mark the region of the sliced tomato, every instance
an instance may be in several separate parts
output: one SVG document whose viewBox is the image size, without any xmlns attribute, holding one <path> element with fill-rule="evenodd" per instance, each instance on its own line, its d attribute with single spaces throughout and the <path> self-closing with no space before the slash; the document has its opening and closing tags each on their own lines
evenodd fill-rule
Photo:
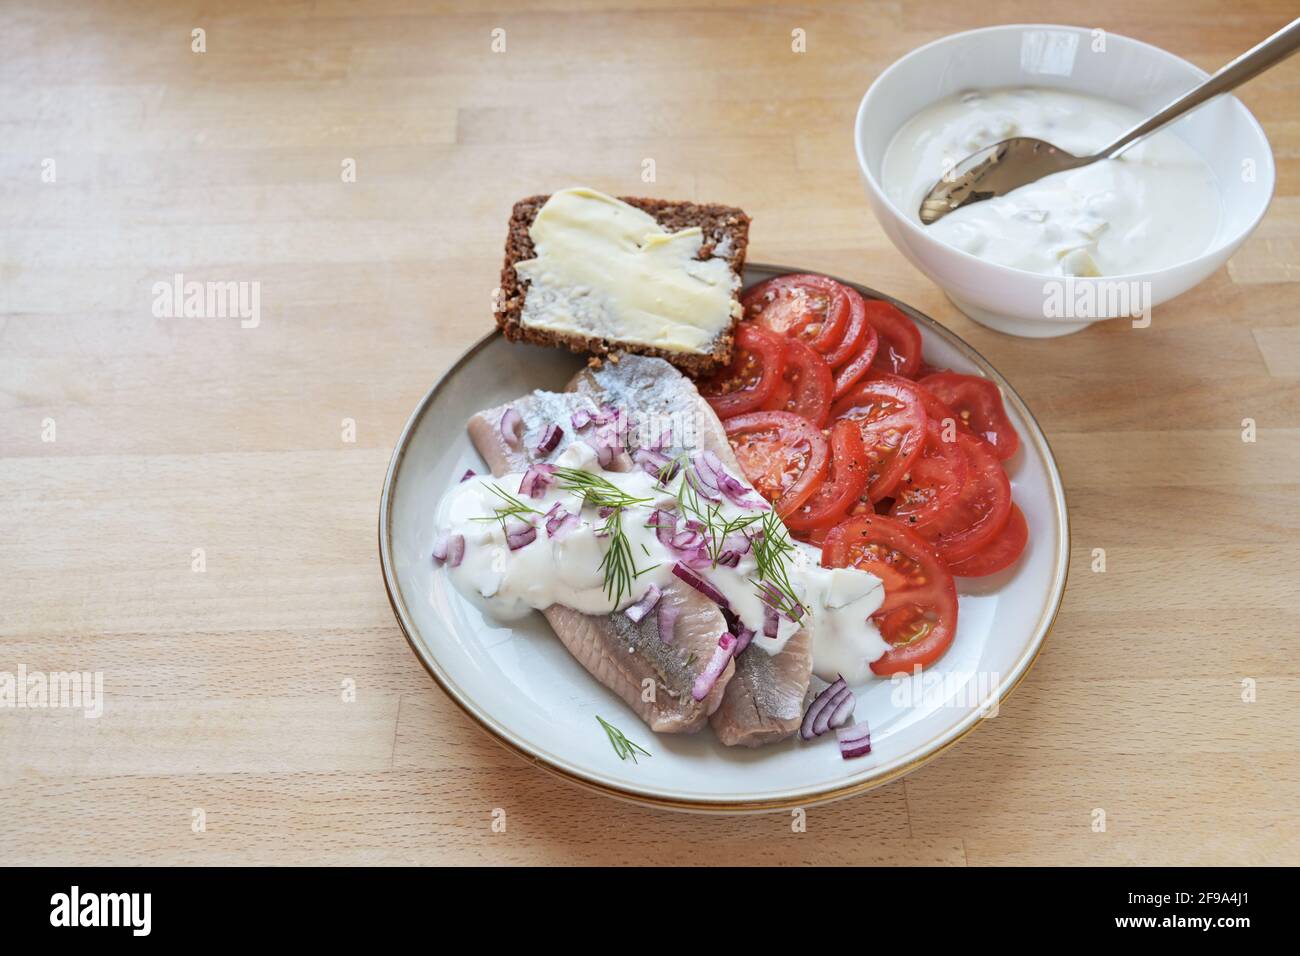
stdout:
<svg viewBox="0 0 1300 956">
<path fill-rule="evenodd" d="M 975 577 L 993 574 L 1005 569 L 1018 560 L 1027 543 L 1028 533 L 1027 523 L 1021 510 L 1013 502 L 1010 517 L 1002 532 L 976 554 L 964 560 L 950 564 L 949 569 L 955 576 Z"/>
<path fill-rule="evenodd" d="M 793 531 L 805 531 L 828 526 L 842 519 L 864 491 L 869 475 L 869 467 L 858 426 L 852 421 L 842 420 L 834 423 L 830 435 L 830 462 L 826 479 L 803 505 L 784 518 L 787 527 Z"/>
<path fill-rule="evenodd" d="M 829 457 L 826 439 L 817 427 L 801 416 L 785 411 L 760 411 L 733 417 L 724 421 L 725 431 L 738 461 L 746 476 L 762 496 L 784 517 L 802 505 L 814 492 L 825 476 Z"/>
<path fill-rule="evenodd" d="M 920 451 L 924 440 L 927 420 L 921 396 L 910 382 L 898 379 L 886 380 L 868 378 L 855 386 L 832 406 L 831 419 L 850 419 L 858 422 L 869 466 L 867 496 L 872 501 L 877 501 L 891 494 Z"/>
<path fill-rule="evenodd" d="M 850 303 L 846 288 L 828 277 L 810 274 L 791 274 L 776 277 L 763 282 L 744 293 L 742 301 L 746 316 L 774 333 L 798 339 L 821 353 L 829 352 L 842 341 L 849 315 Z"/>
<path fill-rule="evenodd" d="M 920 366 L 922 359 L 922 343 L 919 330 L 910 318 L 890 303 L 875 299 L 866 301 L 867 321 L 877 332 L 880 342 L 874 361 L 874 366 L 884 371 L 911 378 Z"/>
<path fill-rule="evenodd" d="M 910 672 L 914 666 L 929 666 L 951 645 L 957 628 L 958 603 L 953 577 L 930 544 L 894 518 L 878 515 L 862 515 L 838 524 L 828 532 L 823 543 L 822 564 L 829 567 L 856 567 L 879 577 L 884 582 L 885 600 L 872 618 L 891 649 L 871 665 L 873 672 L 881 676 Z"/>
<path fill-rule="evenodd" d="M 937 551 L 946 562 L 953 564 L 974 556 L 991 543 L 1005 527 L 1010 517 L 1012 508 L 1010 484 L 1004 469 L 989 445 L 980 438 L 958 431 L 957 438 L 959 446 L 966 457 L 968 468 L 967 479 L 958 498 L 933 525 L 921 530 L 925 537 L 932 540 Z"/>
<path fill-rule="evenodd" d="M 782 379 L 784 364 L 784 339 L 751 323 L 738 324 L 732 358 L 728 365 L 698 380 L 696 384 L 700 393 L 721 418 L 753 411 L 759 408 L 770 398 Z"/>
<path fill-rule="evenodd" d="M 1004 460 L 1013 456 L 1019 447 L 1019 438 L 1006 413 L 1000 390 L 997 385 L 988 379 L 949 371 L 927 375 L 920 383 L 954 411 L 963 423 L 974 433 L 985 439 L 993 448 L 998 458 Z"/>
<path fill-rule="evenodd" d="M 866 309 L 865 300 L 857 290 L 850 287 L 841 285 L 848 301 L 849 309 L 844 331 L 838 343 L 825 354 L 827 363 L 835 370 L 860 353 L 864 340 L 870 327 L 866 320 Z"/>
<path fill-rule="evenodd" d="M 761 408 L 768 410 L 788 411 L 803 416 L 820 428 L 825 425 L 828 417 L 834 386 L 831 370 L 823 356 L 798 339 L 788 338 L 784 341 L 784 378 Z"/>
<path fill-rule="evenodd" d="M 879 338 L 873 326 L 866 325 L 856 354 L 838 368 L 835 372 L 834 398 L 839 399 L 844 395 L 871 370 L 879 345 Z"/>
<path fill-rule="evenodd" d="M 927 423 L 926 437 L 922 450 L 894 491 L 895 501 L 888 512 L 914 530 L 930 527 L 943 518 L 959 499 L 967 480 L 969 467 L 965 453 L 957 441 L 955 428 L 930 419 Z"/>
</svg>

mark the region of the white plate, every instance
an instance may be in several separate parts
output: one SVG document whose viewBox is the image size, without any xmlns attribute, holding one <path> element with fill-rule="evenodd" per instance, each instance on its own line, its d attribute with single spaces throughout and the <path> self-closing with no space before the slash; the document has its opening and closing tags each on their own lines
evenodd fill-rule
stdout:
<svg viewBox="0 0 1300 956">
<path fill-rule="evenodd" d="M 809 744 L 796 739 L 757 750 L 723 747 L 709 730 L 690 736 L 653 734 L 617 696 L 594 680 L 564 649 L 540 614 L 506 627 L 487 619 L 460 597 L 431 559 L 435 503 L 466 469 L 487 470 L 467 438 L 465 423 L 475 411 L 509 401 L 536 388 L 560 389 L 584 361 L 569 352 L 507 342 L 493 332 L 468 351 L 421 400 L 398 442 L 384 483 L 379 518 L 379 548 L 385 584 L 398 622 L 413 650 L 443 690 L 479 724 L 518 754 L 575 782 L 618 797 L 675 809 L 735 812 L 811 804 L 864 791 L 910 771 L 966 734 L 1025 676 L 1052 625 L 1065 588 L 1069 549 L 1066 504 L 1056 464 L 1043 434 L 1014 390 L 978 353 L 933 319 L 856 283 L 863 295 L 893 301 L 918 323 L 929 363 L 991 378 L 1002 387 L 1007 410 L 1023 441 L 1009 467 L 1014 497 L 1027 518 L 1030 533 L 1027 551 L 1013 568 L 985 579 L 959 579 L 959 629 L 952 648 L 923 677 L 900 683 L 880 681 L 858 688 L 856 718 L 870 722 L 874 752 L 864 758 L 842 760 L 832 735 Z M 607 719 L 653 755 L 620 762 L 595 717 Z M 751 264 L 745 271 L 746 285 L 798 269 Z"/>
</svg>

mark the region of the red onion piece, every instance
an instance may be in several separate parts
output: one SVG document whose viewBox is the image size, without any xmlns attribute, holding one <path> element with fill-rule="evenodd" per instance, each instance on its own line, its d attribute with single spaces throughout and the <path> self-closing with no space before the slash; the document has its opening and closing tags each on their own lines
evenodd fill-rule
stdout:
<svg viewBox="0 0 1300 956">
<path fill-rule="evenodd" d="M 703 479 L 736 505 L 745 509 L 767 508 L 766 503 L 748 486 L 727 471 L 725 466 L 715 453 L 707 449 L 698 456 L 696 467 Z"/>
<path fill-rule="evenodd" d="M 800 729 L 800 735 L 805 740 L 811 740 L 827 731 L 830 717 L 841 695 L 846 693 L 851 697 L 852 693 L 844 679 L 840 676 L 820 692 L 810 704 L 805 713 Z"/>
<path fill-rule="evenodd" d="M 718 646 L 715 650 L 705 670 L 695 680 L 692 690 L 692 698 L 698 701 L 704 699 L 714 687 L 719 677 L 734 654 L 737 643 L 737 639 L 734 635 L 724 632 L 719 639 Z"/>
<path fill-rule="evenodd" d="M 509 405 L 503 414 L 499 424 L 500 434 L 509 447 L 518 448 L 520 444 L 523 420 L 521 415 L 514 405 Z"/>
<path fill-rule="evenodd" d="M 561 532 L 576 528 L 580 523 L 577 515 L 569 512 L 557 501 L 544 517 L 545 529 L 549 538 L 555 538 Z"/>
<path fill-rule="evenodd" d="M 632 458 L 646 473 L 656 478 L 661 478 L 665 481 L 670 480 L 676 474 L 677 466 L 675 462 L 662 452 L 643 447 L 637 449 Z"/>
<path fill-rule="evenodd" d="M 686 530 L 674 534 L 671 540 L 671 546 L 678 550 L 696 550 L 704 544 L 704 537 L 701 532 L 692 530 Z"/>
<path fill-rule="evenodd" d="M 743 652 L 750 644 L 755 634 L 753 629 L 745 627 L 741 624 L 738 631 L 737 638 L 737 645 L 733 656 L 737 656 Z"/>
<path fill-rule="evenodd" d="M 537 536 L 537 529 L 531 524 L 521 523 L 507 531 L 507 542 L 510 550 L 517 550 L 533 542 Z"/>
<path fill-rule="evenodd" d="M 459 480 L 462 483 L 467 480 L 476 476 L 476 472 L 472 469 L 467 469 L 464 473 Z"/>
<path fill-rule="evenodd" d="M 596 453 L 598 463 L 601 468 L 608 469 L 613 462 L 616 455 L 619 450 L 615 445 L 605 440 L 599 438 L 594 444 L 590 441 L 586 442 Z"/>
<path fill-rule="evenodd" d="M 464 557 L 465 543 L 464 535 L 452 534 L 439 537 L 434 543 L 433 558 L 437 563 L 443 563 L 452 568 L 459 566 Z"/>
<path fill-rule="evenodd" d="M 734 568 L 738 566 L 741 557 L 739 553 L 733 550 L 726 550 L 719 554 L 716 563 L 721 566 Z"/>
<path fill-rule="evenodd" d="M 555 466 L 543 463 L 534 463 L 527 468 L 519 486 L 519 493 L 535 499 L 543 496 L 554 480 Z"/>
<path fill-rule="evenodd" d="M 571 423 L 575 430 L 580 430 L 591 424 L 593 420 L 593 415 L 588 409 L 580 409 L 571 415 Z"/>
<path fill-rule="evenodd" d="M 635 623 L 640 623 L 647 614 L 654 608 L 661 598 L 662 592 L 658 586 L 651 584 L 643 596 L 635 603 L 626 608 L 623 613 Z"/>
<path fill-rule="evenodd" d="M 764 605 L 764 619 L 763 632 L 766 637 L 773 638 L 777 638 L 779 631 L 779 616 L 775 608 L 765 602 Z"/>
<path fill-rule="evenodd" d="M 829 713 L 828 728 L 839 728 L 848 724 L 852 717 L 855 705 L 855 698 L 851 691 L 845 695 L 841 695 L 838 705 Z"/>
<path fill-rule="evenodd" d="M 842 758 L 849 759 L 866 755 L 871 753 L 871 743 L 869 729 L 865 721 L 836 731 Z"/>
<path fill-rule="evenodd" d="M 672 644 L 674 639 L 675 623 L 681 609 L 670 600 L 660 599 L 657 608 L 657 623 L 659 638 L 664 644 Z"/>
<path fill-rule="evenodd" d="M 725 595 L 703 577 L 679 561 L 672 567 L 673 574 L 723 608 L 729 609 L 730 605 Z"/>
<path fill-rule="evenodd" d="M 538 454 L 543 455 L 547 454 L 553 450 L 559 443 L 563 435 L 563 429 L 557 423 L 550 423 L 546 427 L 540 440 L 535 449 Z"/>
</svg>

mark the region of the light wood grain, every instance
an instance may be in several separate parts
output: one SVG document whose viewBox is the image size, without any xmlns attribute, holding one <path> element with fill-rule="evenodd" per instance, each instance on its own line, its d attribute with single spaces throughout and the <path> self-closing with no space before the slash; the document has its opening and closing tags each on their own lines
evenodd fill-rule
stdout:
<svg viewBox="0 0 1300 956">
<path fill-rule="evenodd" d="M 1044 3 L 841 2 L 794 8 L 704 0 L 501 2 L 74 2 L 28 0 L 0 10 L 0 670 L 102 671 L 106 710 L 97 721 L 66 710 L 0 710 L 0 845 L 9 863 L 670 863 L 1300 863 L 1300 666 L 1294 653 L 1300 591 L 1300 60 L 1282 66 L 1241 91 L 1277 149 L 1279 192 L 1259 232 L 1205 285 L 1160 309 L 1146 331 L 1115 323 L 1057 341 L 1012 340 L 970 323 L 892 248 L 866 209 L 851 148 L 851 117 L 865 85 L 899 54 L 947 32 L 999 22 L 1080 20 L 1164 46 L 1212 69 L 1295 16 L 1287 2 Z M 809 811 L 805 834 L 784 814 L 716 820 L 635 808 L 571 788 L 501 749 L 441 695 L 406 648 L 383 595 L 375 548 L 376 503 L 389 451 L 411 408 L 444 368 L 487 328 L 506 218 L 513 199 L 577 182 L 625 193 L 737 203 L 754 215 L 751 257 L 846 274 L 912 302 L 964 336 L 1010 378 L 1037 414 L 1060 458 L 1074 526 L 1072 585 L 1041 660 L 998 718 L 920 772 L 857 799 Z M 262 320 L 153 318 L 151 286 L 180 272 L 187 278 L 260 282 Z M 793 28 L 807 31 L 807 53 L 790 52 Z M 206 29 L 206 53 L 190 52 L 193 28 Z M 490 52 L 495 27 L 506 29 L 507 52 Z M 1091 571 L 1094 548 L 1106 549 L 1106 573 Z M 341 182 L 343 160 L 356 160 L 357 182 Z M 642 160 L 655 160 L 656 183 L 641 182 Z M 41 181 L 43 160 L 56 161 L 56 182 Z M 1253 445 L 1240 437 L 1247 417 L 1259 428 Z"/>
</svg>

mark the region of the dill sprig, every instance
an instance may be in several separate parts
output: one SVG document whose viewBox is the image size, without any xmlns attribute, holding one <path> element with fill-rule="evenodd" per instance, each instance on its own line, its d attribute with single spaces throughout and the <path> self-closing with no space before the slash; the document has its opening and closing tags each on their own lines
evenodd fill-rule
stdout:
<svg viewBox="0 0 1300 956">
<path fill-rule="evenodd" d="M 604 591 L 611 599 L 615 608 L 619 605 L 624 594 L 631 595 L 633 581 L 640 576 L 658 567 L 658 563 L 642 568 L 637 568 L 629 540 L 622 527 L 622 508 L 617 506 L 602 506 L 612 508 L 600 533 L 610 539 L 610 545 L 597 569 L 603 572 Z"/>
<path fill-rule="evenodd" d="M 620 760 L 626 760 L 629 756 L 636 764 L 638 752 L 646 756 L 653 756 L 650 752 L 626 737 L 623 732 L 606 721 L 598 715 L 594 715 L 605 731 L 614 749 Z"/>
<path fill-rule="evenodd" d="M 654 499 L 634 496 L 629 494 L 610 481 L 596 474 L 578 469 L 558 466 L 553 473 L 561 489 L 578 495 L 583 498 L 584 503 L 595 507 L 620 508 L 649 503 Z"/>
<path fill-rule="evenodd" d="M 706 550 L 714 567 L 726 549 L 725 544 L 728 536 L 743 531 L 761 518 L 756 514 L 742 514 L 728 519 L 723 514 L 721 504 L 702 499 L 693 483 L 689 480 L 685 464 L 682 468 L 682 478 L 676 497 L 679 513 L 689 518 L 693 518 L 703 526 Z"/>
<path fill-rule="evenodd" d="M 796 551 L 774 509 L 763 513 L 761 530 L 750 537 L 759 577 L 753 581 L 764 603 L 793 620 L 798 621 L 803 615 L 804 609 L 789 578 L 789 558 Z"/>
<path fill-rule="evenodd" d="M 495 507 L 492 515 L 479 517 L 473 519 L 479 521 L 496 521 L 500 523 L 505 534 L 507 520 L 511 518 L 518 518 L 525 521 L 531 521 L 524 516 L 531 514 L 541 516 L 541 512 L 533 508 L 495 483 L 490 483 L 486 486 L 504 503 Z"/>
<path fill-rule="evenodd" d="M 660 565 L 637 568 L 631 544 L 622 526 L 623 508 L 650 503 L 653 499 L 631 495 L 601 476 L 578 469 L 559 467 L 553 472 L 561 489 L 578 495 L 586 505 L 609 510 L 599 535 L 609 538 L 610 544 L 598 568 L 603 574 L 604 590 L 616 609 L 625 595 L 630 596 L 635 579 Z"/>
</svg>

